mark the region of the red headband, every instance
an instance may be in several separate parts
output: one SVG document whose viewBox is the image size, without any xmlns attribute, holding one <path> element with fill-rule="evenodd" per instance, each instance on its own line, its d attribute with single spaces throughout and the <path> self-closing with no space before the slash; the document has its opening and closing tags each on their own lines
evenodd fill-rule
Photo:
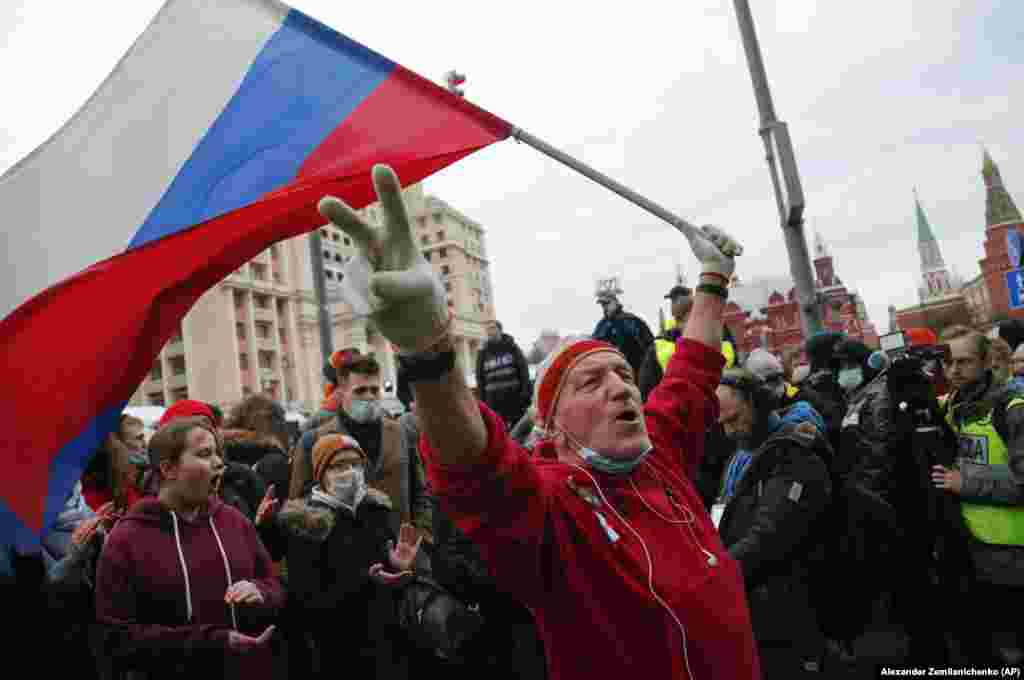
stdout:
<svg viewBox="0 0 1024 680">
<path fill-rule="evenodd" d="M 582 340 L 569 344 L 554 358 L 545 372 L 537 393 L 537 411 L 538 419 L 544 428 L 548 427 L 558 400 L 564 380 L 574 365 L 585 356 L 598 352 L 610 351 L 621 354 L 613 345 L 602 341 L 594 340 Z"/>
</svg>

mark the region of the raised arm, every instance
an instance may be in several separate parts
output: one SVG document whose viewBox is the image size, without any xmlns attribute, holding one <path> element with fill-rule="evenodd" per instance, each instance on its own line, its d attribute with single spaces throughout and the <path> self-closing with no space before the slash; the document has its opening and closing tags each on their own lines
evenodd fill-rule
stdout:
<svg viewBox="0 0 1024 680">
<path fill-rule="evenodd" d="M 399 360 L 412 385 L 421 425 L 427 438 L 437 451 L 442 465 L 474 463 L 480 459 L 487 445 L 487 432 L 476 400 L 469 389 L 461 371 L 455 370 L 455 351 L 448 334 L 451 320 L 442 283 L 415 243 L 412 226 L 404 204 L 398 179 L 389 167 L 378 165 L 373 169 L 373 182 L 382 207 L 384 225 L 380 228 L 368 224 L 353 210 L 336 198 L 328 197 L 320 202 L 320 213 L 352 237 L 360 252 L 345 266 L 343 282 L 345 297 L 358 315 L 370 315 L 381 331 L 399 350 Z"/>
<path fill-rule="evenodd" d="M 723 329 L 723 316 L 729 281 L 735 266 L 734 258 L 742 252 L 741 247 L 724 232 L 714 227 L 706 226 L 700 230 L 687 233 L 693 253 L 702 265 L 700 280 L 694 295 L 694 303 L 682 335 L 677 342 L 677 348 L 669 362 L 661 380 L 648 396 L 645 408 L 648 429 L 656 449 L 681 464 L 692 479 L 702 458 L 704 433 L 717 417 L 717 401 L 715 394 L 725 360 L 721 353 Z"/>
</svg>

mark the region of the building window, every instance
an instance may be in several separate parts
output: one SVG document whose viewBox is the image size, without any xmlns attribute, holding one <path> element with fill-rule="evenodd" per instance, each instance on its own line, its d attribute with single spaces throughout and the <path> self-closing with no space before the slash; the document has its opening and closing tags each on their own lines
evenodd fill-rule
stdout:
<svg viewBox="0 0 1024 680">
<path fill-rule="evenodd" d="M 447 265 L 442 265 L 441 269 L 443 275 L 449 275 L 450 273 L 450 267 Z"/>
<path fill-rule="evenodd" d="M 150 393 L 147 397 L 150 405 L 155 406 L 165 406 L 165 398 L 163 392 L 153 392 L 155 393 Z"/>
<path fill-rule="evenodd" d="M 258 322 L 255 324 L 256 332 L 257 336 L 262 339 L 266 339 L 270 338 L 271 334 L 271 325 L 266 322 Z"/>
<path fill-rule="evenodd" d="M 182 375 L 186 374 L 186 363 L 184 357 L 175 357 L 169 360 L 170 368 L 173 375 Z"/>
<path fill-rule="evenodd" d="M 279 332 L 279 337 L 281 345 L 288 345 L 288 338 L 286 329 L 280 327 Z"/>
<path fill-rule="evenodd" d="M 252 393 L 252 389 L 248 386 L 243 386 L 242 391 L 243 396 L 250 396 Z"/>
<path fill-rule="evenodd" d="M 262 264 L 256 263 L 251 263 L 251 269 L 253 278 L 261 281 L 266 280 L 266 266 Z"/>
<path fill-rule="evenodd" d="M 245 324 L 240 322 L 236 322 L 236 333 L 238 340 L 244 341 L 246 339 L 247 335 Z"/>
<path fill-rule="evenodd" d="M 240 353 L 239 356 L 239 365 L 241 370 L 248 370 L 249 366 L 248 355 L 245 353 Z"/>
<path fill-rule="evenodd" d="M 445 240 L 445 235 L 444 231 L 438 231 L 437 233 L 436 231 L 437 240 L 440 242 Z"/>
<path fill-rule="evenodd" d="M 452 290 L 452 284 L 448 282 L 447 282 L 443 285 L 445 285 L 445 290 L 450 293 Z"/>
<path fill-rule="evenodd" d="M 271 257 L 275 261 L 279 259 L 279 251 L 277 245 L 273 245 L 270 249 Z"/>
<path fill-rule="evenodd" d="M 439 249 L 439 257 L 442 258 L 446 258 L 447 256 L 446 252 L 446 248 L 443 247 Z"/>
<path fill-rule="evenodd" d="M 234 304 L 236 309 L 242 309 L 245 304 L 245 298 L 244 293 L 235 290 L 234 295 Z"/>
<path fill-rule="evenodd" d="M 273 369 L 273 353 L 268 351 L 260 351 L 258 354 L 259 365 L 261 369 Z"/>
<path fill-rule="evenodd" d="M 253 298 L 254 304 L 257 308 L 262 309 L 267 309 L 269 306 L 269 300 L 268 296 L 264 295 L 254 295 Z"/>
<path fill-rule="evenodd" d="M 425 245 L 429 244 L 429 236 L 424 234 L 421 238 L 421 245 Z"/>
<path fill-rule="evenodd" d="M 151 380 L 162 380 L 162 365 L 158 362 L 152 367 L 149 375 Z"/>
</svg>

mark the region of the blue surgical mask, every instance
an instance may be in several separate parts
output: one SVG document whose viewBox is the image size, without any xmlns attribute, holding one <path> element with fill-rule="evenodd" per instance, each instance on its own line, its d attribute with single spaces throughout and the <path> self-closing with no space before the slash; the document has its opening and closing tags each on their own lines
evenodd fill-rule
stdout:
<svg viewBox="0 0 1024 680">
<path fill-rule="evenodd" d="M 579 453 L 588 467 L 613 475 L 625 475 L 633 471 L 653 450 L 653 445 L 649 444 L 647 449 L 636 457 L 628 459 L 615 459 L 607 457 L 588 447 L 581 447 Z"/>
<path fill-rule="evenodd" d="M 347 414 L 356 422 L 362 424 L 366 424 L 379 421 L 381 417 L 381 413 L 379 403 L 374 400 L 353 400 Z"/>
<path fill-rule="evenodd" d="M 860 385 L 863 381 L 863 370 L 858 367 L 854 368 L 843 369 L 839 371 L 837 382 L 842 389 L 849 391 Z"/>
<path fill-rule="evenodd" d="M 593 469 L 613 475 L 624 475 L 631 472 L 653 451 L 653 445 L 649 443 L 646 449 L 634 458 L 626 459 L 611 458 L 583 445 L 563 429 L 559 430 L 565 435 L 566 439 L 577 447 L 579 454 L 587 466 Z"/>
</svg>

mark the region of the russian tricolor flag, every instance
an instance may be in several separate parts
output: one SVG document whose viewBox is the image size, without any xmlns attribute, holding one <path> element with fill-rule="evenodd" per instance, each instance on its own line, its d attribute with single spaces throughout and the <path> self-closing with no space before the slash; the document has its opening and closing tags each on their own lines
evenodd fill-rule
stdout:
<svg viewBox="0 0 1024 680">
<path fill-rule="evenodd" d="M 315 205 L 325 194 L 337 195 L 357 209 L 375 200 L 369 172 L 375 163 L 389 163 L 408 185 L 510 134 L 510 125 L 277 0 L 169 0 L 94 95 L 60 131 L 0 178 L 0 209 L 5 218 L 3 239 L 14 282 L 0 290 L 0 542 L 33 540 L 51 524 L 88 458 L 115 427 L 120 412 L 185 314 L 204 292 L 272 244 L 322 225 Z"/>
</svg>

